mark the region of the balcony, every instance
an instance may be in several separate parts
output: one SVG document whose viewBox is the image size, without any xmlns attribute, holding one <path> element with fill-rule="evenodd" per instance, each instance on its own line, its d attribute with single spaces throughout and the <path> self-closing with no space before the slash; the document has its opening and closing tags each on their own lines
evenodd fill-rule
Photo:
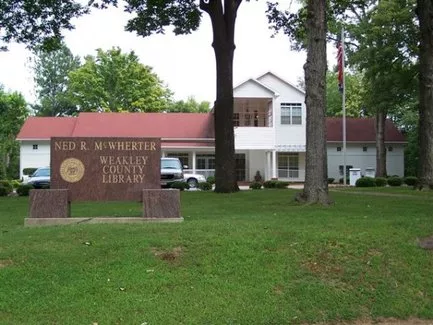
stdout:
<svg viewBox="0 0 433 325">
<path fill-rule="evenodd" d="M 251 113 L 247 112 L 235 112 L 233 115 L 233 123 L 234 127 L 270 127 L 268 114 L 264 112 L 259 112 L 255 111 Z"/>
</svg>

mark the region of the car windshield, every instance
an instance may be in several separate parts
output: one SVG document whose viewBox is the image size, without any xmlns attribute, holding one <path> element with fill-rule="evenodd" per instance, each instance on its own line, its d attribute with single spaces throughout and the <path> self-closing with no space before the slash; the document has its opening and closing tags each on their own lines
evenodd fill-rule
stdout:
<svg viewBox="0 0 433 325">
<path fill-rule="evenodd" d="M 177 160 L 161 160 L 161 168 L 164 169 L 182 169 L 182 167 L 179 161 Z"/>
<path fill-rule="evenodd" d="M 43 169 L 39 169 L 34 172 L 32 176 L 33 177 L 50 176 L 50 170 L 49 168 L 45 168 Z"/>
</svg>

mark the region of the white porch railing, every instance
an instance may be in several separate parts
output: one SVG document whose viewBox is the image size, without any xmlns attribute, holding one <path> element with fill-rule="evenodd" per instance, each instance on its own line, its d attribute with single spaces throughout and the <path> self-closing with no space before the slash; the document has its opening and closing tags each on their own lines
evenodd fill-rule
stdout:
<svg viewBox="0 0 433 325">
<path fill-rule="evenodd" d="M 278 174 L 277 172 L 278 179 L 283 180 L 302 181 L 306 180 L 305 179 L 305 170 L 299 169 L 278 169 Z"/>
</svg>

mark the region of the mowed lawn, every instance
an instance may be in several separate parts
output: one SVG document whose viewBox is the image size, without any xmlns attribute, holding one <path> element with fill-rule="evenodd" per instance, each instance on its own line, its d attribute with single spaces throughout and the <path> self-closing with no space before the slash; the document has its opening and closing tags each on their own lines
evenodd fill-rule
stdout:
<svg viewBox="0 0 433 325">
<path fill-rule="evenodd" d="M 363 190 L 358 193 L 351 191 L 331 191 L 335 204 L 330 207 L 302 206 L 293 202 L 294 190 L 275 190 L 243 191 L 230 195 L 200 192 L 183 192 L 181 196 L 182 214 L 186 220 L 179 224 L 79 225 L 33 228 L 22 227 L 28 209 L 27 198 L 0 198 L 0 324 L 82 324 L 86 325 L 125 324 L 129 325 L 186 324 L 297 324 L 391 317 L 402 319 L 413 317 L 433 319 L 433 252 L 418 247 L 416 239 L 433 235 L 433 193 L 416 192 L 409 189 Z M 136 203 L 74 203 L 72 210 L 73 216 L 127 216 L 140 214 L 140 205 Z M 382 195 L 370 195 L 373 190 Z"/>
</svg>

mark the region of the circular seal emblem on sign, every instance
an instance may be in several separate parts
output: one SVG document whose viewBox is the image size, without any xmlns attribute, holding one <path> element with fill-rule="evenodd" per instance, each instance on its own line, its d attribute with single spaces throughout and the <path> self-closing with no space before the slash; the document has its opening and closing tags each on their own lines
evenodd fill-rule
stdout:
<svg viewBox="0 0 433 325">
<path fill-rule="evenodd" d="M 68 158 L 63 161 L 60 166 L 60 174 L 63 180 L 70 183 L 74 183 L 80 181 L 84 175 L 85 168 L 83 164 L 79 159 L 73 158 Z"/>
</svg>

